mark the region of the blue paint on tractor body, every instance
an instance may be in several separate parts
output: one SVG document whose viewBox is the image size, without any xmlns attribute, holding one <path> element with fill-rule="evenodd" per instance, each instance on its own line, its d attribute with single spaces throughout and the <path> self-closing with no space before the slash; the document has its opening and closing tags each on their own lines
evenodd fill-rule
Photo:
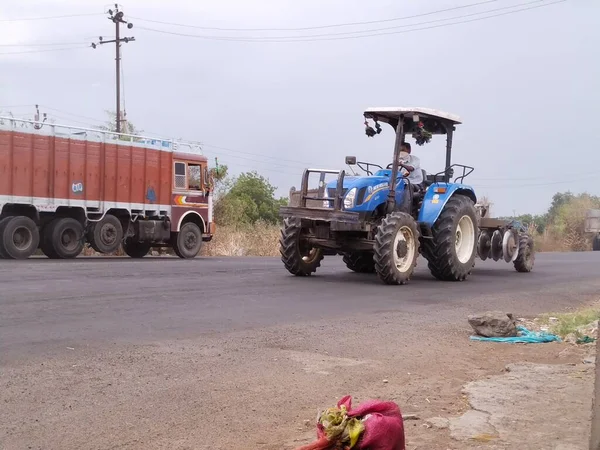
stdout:
<svg viewBox="0 0 600 450">
<path fill-rule="evenodd" d="M 345 176 L 343 185 L 345 198 L 354 190 L 355 201 L 348 209 L 343 205 L 343 210 L 355 212 L 373 212 L 386 203 L 389 191 L 389 181 L 391 174 L 391 169 L 382 169 L 369 176 Z M 433 226 L 449 199 L 455 195 L 464 195 L 476 202 L 475 190 L 470 186 L 458 183 L 435 182 L 427 188 L 418 217 L 418 222 L 429 226 Z M 407 184 L 400 174 L 396 179 L 396 204 L 402 204 L 404 196 L 404 190 Z M 333 181 L 325 186 L 331 198 L 335 193 L 337 182 Z M 333 207 L 332 200 L 328 206 Z"/>
</svg>

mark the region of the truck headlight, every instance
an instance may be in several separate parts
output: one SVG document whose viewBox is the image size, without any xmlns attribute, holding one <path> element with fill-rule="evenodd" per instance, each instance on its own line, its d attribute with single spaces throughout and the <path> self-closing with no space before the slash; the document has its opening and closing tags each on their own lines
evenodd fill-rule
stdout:
<svg viewBox="0 0 600 450">
<path fill-rule="evenodd" d="M 349 190 L 344 198 L 344 207 L 345 209 L 349 209 L 353 207 L 355 203 L 356 196 L 357 190 L 356 188 L 353 188 Z"/>
</svg>

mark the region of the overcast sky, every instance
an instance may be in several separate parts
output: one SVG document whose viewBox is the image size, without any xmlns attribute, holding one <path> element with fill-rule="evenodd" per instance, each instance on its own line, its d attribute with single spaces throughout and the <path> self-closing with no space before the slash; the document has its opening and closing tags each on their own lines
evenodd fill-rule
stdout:
<svg viewBox="0 0 600 450">
<path fill-rule="evenodd" d="M 383 133 L 370 140 L 364 133 L 362 110 L 372 106 L 424 106 L 443 110 L 462 116 L 455 137 L 453 161 L 477 168 L 468 180 L 480 195 L 491 198 L 495 215 L 545 212 L 555 191 L 589 192 L 600 196 L 600 156 L 596 133 L 600 100 L 600 61 L 598 57 L 600 4 L 597 0 L 572 0 L 550 5 L 554 1 L 499 0 L 483 5 L 436 14 L 423 14 L 474 3 L 479 0 L 381 0 L 370 2 L 356 0 L 186 1 L 129 0 L 120 5 L 135 27 L 122 33 L 137 40 L 123 45 L 124 97 L 128 119 L 148 133 L 201 141 L 213 163 L 215 155 L 235 172 L 257 170 L 285 195 L 291 185 L 298 187 L 304 166 L 343 168 L 345 154 L 384 165 L 391 161 L 394 131 L 384 123 Z M 107 119 L 104 110 L 115 110 L 114 45 L 84 48 L 99 36 L 114 37 L 114 25 L 102 15 L 111 4 L 89 0 L 21 0 L 2 5 L 0 20 L 0 110 L 31 118 L 37 102 L 51 118 L 78 126 L 95 125 Z M 430 145 L 412 147 L 429 173 L 444 170 L 444 137 L 436 136 Z M 181 27 L 148 22 L 143 19 L 215 28 L 278 28 L 282 31 L 228 31 Z M 221 39 L 308 36 L 314 40 L 298 42 L 243 42 Z M 361 25 L 290 31 L 285 29 L 390 19 L 417 15 L 421 17 Z M 510 5 L 545 6 L 479 21 L 487 15 L 509 12 Z M 374 33 L 396 33 L 352 39 L 338 33 L 385 29 Z M 47 20 L 11 21 L 15 19 L 90 13 L 97 15 Z M 142 28 L 213 37 L 219 40 L 162 34 Z M 82 48 L 48 52 L 5 54 L 78 46 Z M 56 46 L 16 46 L 42 43 L 68 45 Z M 466 19 L 472 22 L 440 27 Z"/>
</svg>

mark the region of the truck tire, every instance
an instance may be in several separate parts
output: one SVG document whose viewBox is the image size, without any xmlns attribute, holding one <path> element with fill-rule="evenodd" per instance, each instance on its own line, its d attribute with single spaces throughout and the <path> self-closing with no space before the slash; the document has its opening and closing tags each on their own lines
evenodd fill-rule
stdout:
<svg viewBox="0 0 600 450">
<path fill-rule="evenodd" d="M 38 248 L 40 239 L 39 230 L 35 222 L 27 216 L 15 216 L 4 222 L 0 228 L 0 237 L 3 256 L 8 259 L 26 259 L 33 255 Z"/>
<path fill-rule="evenodd" d="M 0 220 L 0 236 L 2 236 L 5 224 L 12 219 L 12 216 L 7 216 L 9 217 L 5 217 Z M 0 239 L 0 259 L 7 259 L 4 248 L 3 241 L 4 240 Z"/>
<path fill-rule="evenodd" d="M 316 271 L 324 257 L 321 249 L 311 247 L 302 236 L 301 220 L 296 218 L 285 218 L 280 237 L 280 252 L 282 261 L 286 269 L 292 274 L 296 276 L 309 276 Z"/>
<path fill-rule="evenodd" d="M 599 234 L 595 236 L 593 242 L 593 251 L 600 251 L 600 234 Z"/>
<path fill-rule="evenodd" d="M 378 228 L 375 236 L 374 255 L 374 267 L 379 277 L 385 284 L 394 285 L 402 285 L 409 281 L 415 269 L 419 252 L 419 233 L 416 222 L 410 215 L 403 212 L 393 212 L 384 218 Z"/>
<path fill-rule="evenodd" d="M 113 215 L 107 214 L 99 221 L 92 225 L 88 234 L 87 239 L 91 246 L 96 252 L 104 254 L 109 254 L 114 252 L 118 249 L 122 242 L 123 236 L 123 228 L 119 219 Z"/>
<path fill-rule="evenodd" d="M 179 232 L 173 234 L 172 241 L 172 246 L 176 255 L 183 259 L 191 259 L 197 256 L 202 246 L 202 233 L 198 225 L 192 222 L 189 222 L 182 225 Z"/>
<path fill-rule="evenodd" d="M 360 273 L 375 273 L 375 265 L 373 257 L 373 253 L 369 252 L 353 252 L 344 254 L 343 261 L 349 269 L 355 272 Z"/>
<path fill-rule="evenodd" d="M 48 251 L 52 256 L 50 257 L 61 259 L 70 259 L 75 258 L 82 253 L 84 245 L 84 229 L 80 222 L 71 218 L 58 218 L 51 223 L 45 238 L 49 240 L 44 243 L 49 247 Z M 47 256 L 49 255 L 44 251 Z"/>
<path fill-rule="evenodd" d="M 51 259 L 59 259 L 58 255 L 54 251 L 52 244 L 52 226 L 56 223 L 58 219 L 53 219 L 42 227 L 40 235 L 40 249 L 44 255 Z"/>
<path fill-rule="evenodd" d="M 517 272 L 523 273 L 527 273 L 532 271 L 535 260 L 534 245 L 534 239 L 527 234 L 519 234 L 519 253 L 516 259 L 513 264 Z"/>
<path fill-rule="evenodd" d="M 460 195 L 455 195 L 448 200 L 432 229 L 433 239 L 423 241 L 423 255 L 428 261 L 428 267 L 432 275 L 436 278 L 443 281 L 464 281 L 470 274 L 475 264 L 477 241 L 477 219 L 476 210 L 473 202 L 470 198 Z"/>
<path fill-rule="evenodd" d="M 137 259 L 141 258 L 147 255 L 152 247 L 151 243 L 143 242 L 139 242 L 134 240 L 128 237 L 123 244 L 123 250 L 129 257 Z"/>
</svg>

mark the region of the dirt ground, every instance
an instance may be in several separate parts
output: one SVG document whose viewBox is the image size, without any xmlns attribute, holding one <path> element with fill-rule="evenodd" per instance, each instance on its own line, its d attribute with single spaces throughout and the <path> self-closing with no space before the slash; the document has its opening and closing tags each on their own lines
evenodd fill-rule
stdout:
<svg viewBox="0 0 600 450">
<path fill-rule="evenodd" d="M 318 410 L 333 405 L 344 395 L 351 394 L 356 402 L 376 398 L 396 401 L 404 414 L 416 414 L 420 419 L 406 422 L 407 449 L 441 449 L 484 448 L 480 442 L 456 441 L 448 430 L 429 426 L 426 419 L 433 417 L 457 417 L 469 409 L 468 399 L 462 388 L 469 382 L 502 373 L 508 364 L 522 362 L 557 364 L 581 363 L 583 352 L 562 343 L 515 345 L 469 341 L 470 327 L 431 322 L 419 332 L 403 332 L 402 323 L 392 314 L 383 312 L 366 320 L 358 316 L 338 323 L 324 322 L 215 335 L 204 335 L 201 339 L 161 342 L 145 345 L 118 345 L 94 347 L 85 344 L 13 361 L 1 365 L 0 447 L 5 450 L 36 449 L 122 449 L 238 450 L 247 449 L 271 450 L 292 449 L 314 438 L 314 421 Z"/>
</svg>

